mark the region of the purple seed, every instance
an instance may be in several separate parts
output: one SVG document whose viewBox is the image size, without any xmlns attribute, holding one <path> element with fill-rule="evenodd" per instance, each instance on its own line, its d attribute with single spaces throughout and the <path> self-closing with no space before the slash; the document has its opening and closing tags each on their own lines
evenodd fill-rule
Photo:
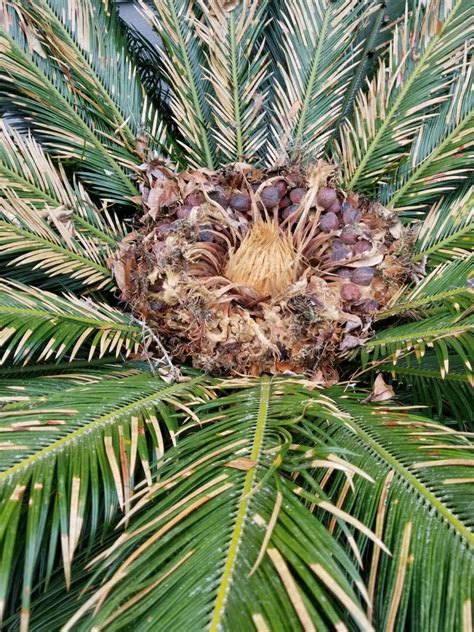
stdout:
<svg viewBox="0 0 474 632">
<path fill-rule="evenodd" d="M 192 207 L 199 206 L 204 203 L 205 199 L 203 194 L 200 192 L 196 192 L 198 193 L 193 193 L 189 195 L 185 198 L 185 205 L 188 206 Z"/>
<path fill-rule="evenodd" d="M 276 182 L 274 186 L 277 188 L 280 196 L 280 198 L 282 198 L 286 195 L 287 191 L 287 187 L 286 183 L 282 180 Z"/>
<path fill-rule="evenodd" d="M 289 196 L 284 196 L 280 201 L 279 205 L 279 209 L 282 210 L 286 208 L 292 204 L 291 200 Z"/>
<path fill-rule="evenodd" d="M 291 200 L 293 204 L 299 204 L 306 193 L 306 189 L 302 188 L 296 188 L 291 191 L 289 195 Z"/>
<path fill-rule="evenodd" d="M 219 186 L 215 188 L 215 190 L 209 193 L 209 197 L 214 201 L 224 208 L 226 208 L 228 204 L 228 200 L 225 194 L 224 188 Z"/>
<path fill-rule="evenodd" d="M 353 227 L 349 225 L 350 226 L 345 226 L 342 230 L 340 236 L 341 240 L 346 244 L 350 244 L 351 245 L 356 243 L 357 242 L 358 234 Z"/>
<path fill-rule="evenodd" d="M 230 199 L 230 206 L 235 210 L 243 212 L 248 212 L 251 208 L 251 200 L 249 195 L 245 194 L 238 193 L 233 195 Z"/>
<path fill-rule="evenodd" d="M 362 254 L 371 250 L 371 243 L 365 240 L 361 240 L 354 244 L 352 249 L 354 255 Z"/>
<path fill-rule="evenodd" d="M 294 204 L 290 206 L 286 208 L 285 208 L 281 214 L 282 220 L 284 220 L 293 215 L 299 210 L 300 206 L 298 204 Z"/>
<path fill-rule="evenodd" d="M 362 286 L 369 286 L 372 281 L 374 277 L 374 270 L 372 267 L 364 266 L 365 267 L 356 268 L 353 272 L 351 278 L 352 282 Z"/>
<path fill-rule="evenodd" d="M 330 255 L 329 260 L 332 261 L 340 261 L 349 258 L 351 254 L 351 252 L 349 248 L 345 246 L 342 246 L 336 249 L 333 249 L 333 253 Z"/>
<path fill-rule="evenodd" d="M 338 219 L 335 213 L 331 212 L 327 212 L 322 215 L 320 219 L 320 227 L 323 232 L 328 233 L 332 231 L 337 229 L 339 225 Z"/>
<path fill-rule="evenodd" d="M 348 268 L 341 267 L 334 272 L 341 278 L 349 280 L 350 279 L 352 274 L 352 269 Z"/>
<path fill-rule="evenodd" d="M 351 224 L 359 221 L 361 214 L 360 212 L 349 205 L 349 208 L 346 208 L 343 212 L 342 216 L 343 218 L 344 224 Z"/>
<path fill-rule="evenodd" d="M 260 195 L 261 200 L 267 210 L 273 208 L 279 204 L 281 196 L 277 187 L 275 186 L 270 186 L 263 189 Z"/>
<path fill-rule="evenodd" d="M 352 311 L 356 312 L 361 315 L 372 315 L 376 313 L 380 308 L 380 304 L 376 300 L 372 299 L 366 299 L 353 306 L 353 310 Z"/>
<path fill-rule="evenodd" d="M 341 288 L 340 293 L 343 300 L 348 301 L 354 301 L 359 300 L 360 296 L 360 290 L 358 286 L 353 283 L 345 283 Z"/>
<path fill-rule="evenodd" d="M 337 194 L 335 190 L 329 187 L 322 187 L 318 192 L 317 196 L 317 200 L 318 204 L 324 208 L 329 209 L 333 203 L 337 201 Z"/>
<path fill-rule="evenodd" d="M 189 215 L 191 211 L 192 207 L 184 205 L 178 207 L 176 211 L 176 215 L 178 219 L 186 219 Z"/>
<path fill-rule="evenodd" d="M 339 200 L 335 199 L 337 200 L 330 206 L 328 210 L 331 212 L 335 213 L 339 213 L 341 210 L 341 205 L 339 201 Z"/>
</svg>

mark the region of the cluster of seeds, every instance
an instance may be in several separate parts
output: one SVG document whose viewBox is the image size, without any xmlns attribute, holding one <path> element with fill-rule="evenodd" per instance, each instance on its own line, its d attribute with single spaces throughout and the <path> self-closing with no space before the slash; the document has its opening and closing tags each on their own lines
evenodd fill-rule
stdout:
<svg viewBox="0 0 474 632">
<path fill-rule="evenodd" d="M 175 174 L 158 162 L 146 164 L 143 197 L 145 213 L 137 229 L 125 238 L 111 263 L 118 286 L 135 315 L 154 329 L 169 352 L 177 359 L 215 373 L 306 372 L 325 383 L 336 377 L 335 366 L 348 351 L 364 343 L 370 333 L 373 317 L 398 291 L 406 272 L 399 254 L 406 238 L 397 217 L 379 204 L 338 189 L 334 167 L 321 161 L 308 170 L 291 167 L 266 172 L 240 163 L 216 172 L 198 170 Z"/>
</svg>

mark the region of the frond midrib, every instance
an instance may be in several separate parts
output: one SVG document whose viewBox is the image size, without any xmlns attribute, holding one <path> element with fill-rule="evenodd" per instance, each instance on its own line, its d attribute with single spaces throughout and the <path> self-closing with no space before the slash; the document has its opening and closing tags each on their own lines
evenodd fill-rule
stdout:
<svg viewBox="0 0 474 632">
<path fill-rule="evenodd" d="M 271 383 L 269 377 L 262 377 L 260 384 L 260 400 L 259 407 L 250 459 L 256 462 L 246 474 L 237 512 L 234 527 L 225 565 L 216 598 L 209 628 L 209 632 L 217 632 L 221 629 L 222 621 L 225 611 L 226 600 L 231 584 L 246 521 L 253 484 L 259 463 L 268 411 L 271 389 Z"/>
<path fill-rule="evenodd" d="M 109 329 L 130 331 L 132 333 L 140 333 L 141 329 L 131 324 L 112 321 L 101 321 L 74 315 L 64 312 L 51 312 L 28 308 L 6 307 L 0 304 L 0 314 L 16 314 L 20 316 L 24 316 L 25 320 L 32 317 L 42 318 L 48 320 L 67 320 L 81 323 L 87 326 L 91 326 L 99 328 L 103 330 Z"/>
</svg>

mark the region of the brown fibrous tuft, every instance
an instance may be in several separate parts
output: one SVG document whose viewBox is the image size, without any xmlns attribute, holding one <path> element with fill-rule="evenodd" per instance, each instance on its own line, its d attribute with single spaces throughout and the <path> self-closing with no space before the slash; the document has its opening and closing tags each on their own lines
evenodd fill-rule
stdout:
<svg viewBox="0 0 474 632">
<path fill-rule="evenodd" d="M 399 292 L 407 273 L 409 237 L 396 215 L 378 203 L 339 189 L 337 169 L 321 160 L 307 169 L 291 166 L 265 171 L 240 162 L 214 172 L 205 169 L 176 173 L 157 160 L 143 165 L 144 180 L 142 184 L 144 214 L 131 233 L 125 237 L 110 262 L 121 296 L 137 318 L 149 325 L 172 357 L 215 374 L 305 373 L 324 384 L 335 381 L 339 362 L 369 337 L 374 316 Z"/>
</svg>

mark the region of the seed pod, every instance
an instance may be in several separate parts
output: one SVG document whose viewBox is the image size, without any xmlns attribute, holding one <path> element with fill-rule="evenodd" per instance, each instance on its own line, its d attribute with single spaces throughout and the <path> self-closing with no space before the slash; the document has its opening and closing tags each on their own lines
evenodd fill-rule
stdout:
<svg viewBox="0 0 474 632">
<path fill-rule="evenodd" d="M 346 246 L 342 245 L 342 246 L 335 249 L 333 247 L 333 251 L 329 258 L 330 261 L 341 261 L 348 258 L 351 254 L 351 253 L 350 249 Z"/>
<path fill-rule="evenodd" d="M 340 239 L 346 244 L 347 244 L 351 245 L 356 243 L 357 241 L 358 235 L 354 228 L 352 226 L 348 225 L 343 228 L 340 235 Z"/>
<path fill-rule="evenodd" d="M 228 202 L 228 200 L 225 194 L 223 187 L 217 186 L 214 191 L 210 192 L 209 195 L 210 198 L 224 208 L 227 208 Z"/>
<path fill-rule="evenodd" d="M 361 240 L 354 244 L 352 250 L 354 255 L 362 254 L 369 251 L 371 248 L 371 243 L 365 240 Z"/>
<path fill-rule="evenodd" d="M 350 279 L 352 274 L 352 270 L 349 268 L 340 267 L 334 272 L 341 278 L 349 280 Z"/>
<path fill-rule="evenodd" d="M 317 200 L 318 204 L 324 208 L 329 209 L 333 203 L 337 201 L 337 194 L 335 190 L 329 187 L 322 187 L 318 192 L 317 196 Z"/>
<path fill-rule="evenodd" d="M 256 182 L 251 184 L 252 191 L 255 192 L 257 191 L 261 184 L 261 182 Z"/>
<path fill-rule="evenodd" d="M 278 188 L 275 186 L 270 186 L 265 188 L 264 188 L 260 195 L 263 204 L 267 210 L 273 208 L 279 204 L 280 200 L 280 194 Z"/>
<path fill-rule="evenodd" d="M 203 194 L 201 193 L 203 192 L 197 192 L 190 194 L 186 197 L 184 201 L 186 206 L 190 206 L 191 208 L 197 206 L 199 206 L 204 203 L 205 199 Z"/>
<path fill-rule="evenodd" d="M 345 283 L 340 290 L 341 297 L 346 301 L 355 301 L 360 299 L 360 290 L 358 286 L 353 283 Z"/>
<path fill-rule="evenodd" d="M 281 214 L 282 220 L 286 220 L 289 217 L 293 215 L 299 210 L 300 206 L 298 204 L 294 204 L 290 206 L 289 206 L 283 210 Z"/>
<path fill-rule="evenodd" d="M 352 282 L 362 286 L 369 286 L 372 281 L 374 277 L 375 272 L 372 267 L 366 266 L 354 269 L 351 278 Z"/>
<path fill-rule="evenodd" d="M 168 234 L 172 227 L 172 223 L 166 222 L 160 222 L 155 225 L 155 234 L 158 239 L 164 239 L 164 237 Z"/>
<path fill-rule="evenodd" d="M 339 213 L 341 210 L 341 205 L 338 199 L 336 199 L 336 201 L 332 203 L 328 210 L 334 213 Z"/>
<path fill-rule="evenodd" d="M 334 230 L 337 230 L 339 223 L 338 219 L 335 213 L 331 212 L 327 212 L 322 215 L 320 219 L 320 227 L 323 232 L 328 233 Z"/>
<path fill-rule="evenodd" d="M 289 195 L 291 200 L 293 204 L 299 204 L 306 193 L 306 190 L 303 188 L 296 188 L 291 191 Z"/>
<path fill-rule="evenodd" d="M 191 207 L 189 206 L 183 205 L 176 208 L 176 217 L 179 219 L 186 219 L 189 215 L 191 211 Z"/>
<path fill-rule="evenodd" d="M 362 316 L 366 315 L 370 316 L 376 313 L 380 308 L 380 304 L 376 300 L 372 299 L 365 299 L 353 306 L 352 311 L 353 311 Z"/>
<path fill-rule="evenodd" d="M 246 212 L 250 211 L 251 207 L 251 200 L 249 195 L 240 193 L 238 193 L 231 196 L 230 200 L 230 204 L 231 208 L 237 211 Z"/>
<path fill-rule="evenodd" d="M 277 188 L 280 196 L 280 198 L 282 198 L 286 195 L 287 191 L 287 187 L 286 183 L 282 180 L 278 181 L 277 181 L 274 186 Z"/>
<path fill-rule="evenodd" d="M 286 208 L 292 204 L 291 200 L 289 196 L 284 196 L 280 201 L 279 205 L 279 209 L 282 210 Z"/>
<path fill-rule="evenodd" d="M 344 224 L 352 224 L 358 222 L 361 216 L 361 213 L 357 210 L 352 207 L 353 206 L 348 205 L 348 207 L 342 212 L 342 216 Z"/>
</svg>

